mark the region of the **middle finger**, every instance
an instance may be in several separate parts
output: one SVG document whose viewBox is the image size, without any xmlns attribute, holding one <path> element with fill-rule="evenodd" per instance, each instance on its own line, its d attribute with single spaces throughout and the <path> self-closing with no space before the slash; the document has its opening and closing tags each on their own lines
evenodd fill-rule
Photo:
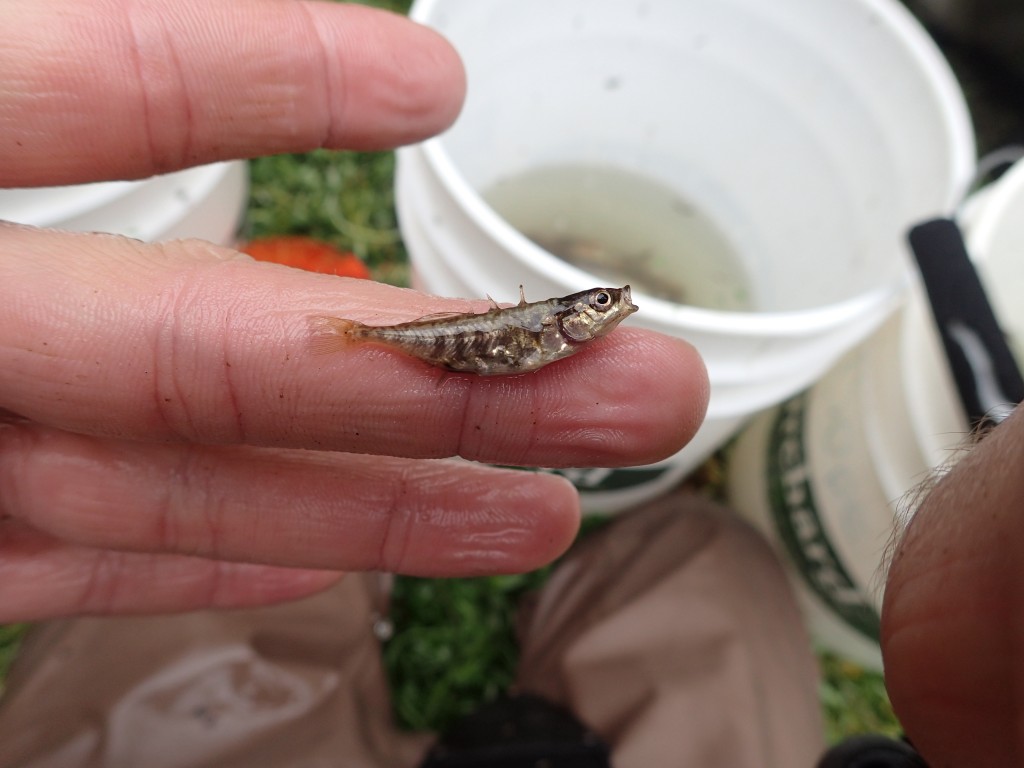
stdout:
<svg viewBox="0 0 1024 768">
<path fill-rule="evenodd" d="M 61 540 L 91 547 L 144 552 L 177 553 L 217 559 L 324 570 L 381 570 L 426 576 L 461 576 L 529 570 L 549 562 L 567 547 L 576 531 L 579 511 L 575 489 L 563 478 L 447 460 L 422 460 L 246 447 L 201 447 L 179 444 L 151 444 L 87 437 L 27 424 L 0 426 L 0 515 L 8 515 Z"/>
</svg>

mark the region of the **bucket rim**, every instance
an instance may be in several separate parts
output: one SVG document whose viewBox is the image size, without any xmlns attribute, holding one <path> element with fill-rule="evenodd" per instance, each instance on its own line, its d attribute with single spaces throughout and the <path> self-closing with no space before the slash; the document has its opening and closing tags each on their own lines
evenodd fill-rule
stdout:
<svg viewBox="0 0 1024 768">
<path fill-rule="evenodd" d="M 726 311 L 677 304 L 634 290 L 644 303 L 645 314 L 655 324 L 694 330 L 763 336 L 796 337 L 826 333 L 831 329 L 855 321 L 866 313 L 882 311 L 904 296 L 912 276 L 909 268 L 880 286 L 830 304 L 796 310 L 756 311 Z M 931 213 L 947 216 L 965 196 L 976 168 L 976 140 L 966 100 L 951 67 L 930 35 L 909 10 L 894 0 L 857 0 L 879 25 L 886 25 L 916 63 L 930 88 L 948 140 L 947 157 L 951 174 L 942 209 Z M 400 149 L 399 153 L 418 152 L 475 226 L 488 233 L 516 260 L 533 265 L 548 279 L 570 293 L 601 279 L 547 252 L 509 224 L 491 208 L 463 176 L 446 148 L 443 135 Z M 437 6 L 446 0 L 415 0 L 409 12 L 410 19 L 429 25 Z M 900 256 L 899 243 L 893 243 L 893 258 Z M 918 222 L 907 221 L 906 229 Z"/>
<path fill-rule="evenodd" d="M 1011 211 L 1024 207 L 1024 158 L 1017 161 L 995 182 L 976 194 L 984 196 L 968 227 L 967 236 L 972 258 L 978 261 L 984 260 L 994 238 L 1007 219 L 1013 215 Z"/>
<path fill-rule="evenodd" d="M 724 311 L 673 303 L 645 293 L 634 287 L 634 298 L 642 300 L 646 318 L 657 324 L 701 331 L 743 334 L 754 336 L 776 336 L 797 337 L 821 334 L 888 306 L 903 295 L 909 283 L 909 275 L 901 275 L 872 289 L 831 304 L 803 309 L 783 311 Z M 523 263 L 529 263 L 547 279 L 569 294 L 600 282 L 600 278 L 555 256 L 539 246 L 507 222 L 485 202 L 457 170 L 447 151 L 442 148 L 440 138 L 434 138 L 420 144 L 402 149 L 402 153 L 419 152 L 441 180 L 442 184 L 473 223 L 495 240 L 498 246 Z M 894 245 L 894 256 L 899 254 Z"/>
</svg>

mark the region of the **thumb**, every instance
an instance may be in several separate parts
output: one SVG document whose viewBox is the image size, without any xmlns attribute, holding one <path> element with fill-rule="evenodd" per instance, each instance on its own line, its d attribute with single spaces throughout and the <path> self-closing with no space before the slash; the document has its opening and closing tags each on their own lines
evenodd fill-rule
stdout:
<svg viewBox="0 0 1024 768">
<path fill-rule="evenodd" d="M 1024 610 L 1024 473 L 1024 408 L 1018 411 L 988 435 L 945 476 L 925 499 L 896 552 L 889 574 L 883 607 L 882 636 L 887 684 L 893 705 L 913 743 L 932 766 L 1010 766 L 1024 763 L 1024 711 L 1020 692 L 1024 686 L 1024 638 L 1018 618 Z"/>
</svg>

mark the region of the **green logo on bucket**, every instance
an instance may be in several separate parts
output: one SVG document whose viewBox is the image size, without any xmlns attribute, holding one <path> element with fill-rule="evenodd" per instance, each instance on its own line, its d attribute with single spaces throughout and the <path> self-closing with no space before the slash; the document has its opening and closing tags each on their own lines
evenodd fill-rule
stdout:
<svg viewBox="0 0 1024 768">
<path fill-rule="evenodd" d="M 580 492 L 595 492 L 621 490 L 640 486 L 658 479 L 668 468 L 660 468 L 638 468 L 616 469 L 598 468 L 545 470 L 565 477 L 573 483 Z"/>
<path fill-rule="evenodd" d="M 776 527 L 789 554 L 806 583 L 820 599 L 848 624 L 873 641 L 879 640 L 880 619 L 873 607 L 863 596 L 846 571 L 826 535 L 816 505 L 810 482 L 803 441 L 806 401 L 806 394 L 793 398 L 781 406 L 772 428 L 769 441 L 767 473 L 769 502 Z"/>
</svg>

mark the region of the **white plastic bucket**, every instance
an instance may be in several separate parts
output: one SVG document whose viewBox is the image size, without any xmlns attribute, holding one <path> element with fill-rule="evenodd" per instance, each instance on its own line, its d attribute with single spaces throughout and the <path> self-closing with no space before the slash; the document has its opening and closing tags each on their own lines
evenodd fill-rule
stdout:
<svg viewBox="0 0 1024 768">
<path fill-rule="evenodd" d="M 22 189 L 0 189 L 0 219 L 41 227 L 49 227 L 73 231 L 93 231 L 120 234 L 150 242 L 194 236 L 220 245 L 234 242 L 245 208 L 248 184 L 247 164 L 242 160 L 202 166 L 137 181 L 119 181 L 57 187 Z"/>
<path fill-rule="evenodd" d="M 944 60 L 912 17 L 892 0 L 850 0 L 833 4 L 810 0 L 649 0 L 600 4 L 584 0 L 495 0 L 473 4 L 456 0 L 418 0 L 411 15 L 452 39 L 466 63 L 469 87 L 465 110 L 451 130 L 436 139 L 400 151 L 396 191 L 401 227 L 410 253 L 417 286 L 437 294 L 516 300 L 520 283 L 534 300 L 566 294 L 604 282 L 591 270 L 558 258 L 517 230 L 483 199 L 501 183 L 542 169 L 574 166 L 627 173 L 666 188 L 680 217 L 697 214 L 722 236 L 746 277 L 750 311 L 719 311 L 657 298 L 637 284 L 639 256 L 622 265 L 641 311 L 629 322 L 682 337 L 694 343 L 707 361 L 712 395 L 705 426 L 673 464 L 685 472 L 723 443 L 750 415 L 806 387 L 883 321 L 900 300 L 907 272 L 902 233 L 909 224 L 952 207 L 973 167 L 973 139 L 963 98 Z M 699 253 L 687 255 L 689 268 L 658 252 L 654 267 L 666 282 L 707 267 Z"/>
<path fill-rule="evenodd" d="M 877 638 L 884 556 L 894 537 L 901 505 L 933 469 L 954 460 L 968 430 L 923 292 L 915 288 L 905 309 L 864 344 L 847 355 L 826 377 L 805 393 L 756 418 L 737 442 L 729 461 L 729 495 L 732 505 L 769 535 L 784 554 L 814 634 L 822 644 L 871 667 L 882 667 Z M 1020 164 L 970 203 L 963 221 L 967 243 L 1001 323 L 1020 362 L 1024 360 L 1024 194 L 1024 164 Z"/>
</svg>

